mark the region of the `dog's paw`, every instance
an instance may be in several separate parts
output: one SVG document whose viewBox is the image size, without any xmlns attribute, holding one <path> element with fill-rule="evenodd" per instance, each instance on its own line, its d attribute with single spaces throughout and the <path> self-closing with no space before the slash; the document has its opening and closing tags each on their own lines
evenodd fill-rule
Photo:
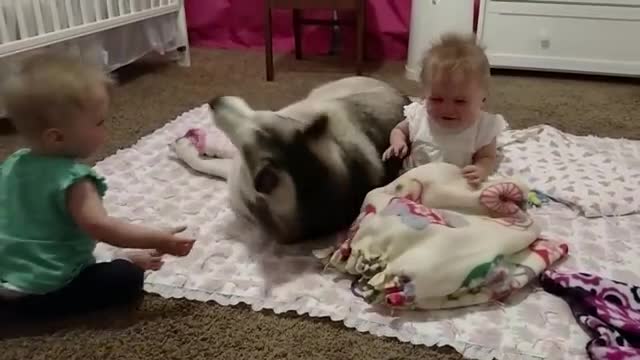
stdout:
<svg viewBox="0 0 640 360">
<path fill-rule="evenodd" d="M 175 141 L 171 146 L 173 151 L 178 158 L 186 162 L 188 162 L 193 159 L 198 159 L 199 155 L 198 151 L 193 144 L 189 139 L 183 137 Z"/>
</svg>

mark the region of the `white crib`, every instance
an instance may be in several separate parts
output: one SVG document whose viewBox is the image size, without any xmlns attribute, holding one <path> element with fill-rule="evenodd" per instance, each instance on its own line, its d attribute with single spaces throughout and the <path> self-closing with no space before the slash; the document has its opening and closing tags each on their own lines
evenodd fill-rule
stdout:
<svg viewBox="0 0 640 360">
<path fill-rule="evenodd" d="M 89 56 L 98 58 L 110 71 L 133 61 L 154 50 L 162 53 L 177 50 L 179 54 L 178 63 L 184 66 L 190 66 L 190 56 L 183 0 L 0 0 L 0 61 L 44 47 L 65 47 Z"/>
<path fill-rule="evenodd" d="M 35 50 L 46 48 L 57 49 L 74 53 L 89 61 L 102 65 L 107 71 L 111 71 L 135 61 L 152 52 L 176 55 L 178 63 L 182 66 L 190 66 L 190 54 L 184 5 L 183 0 L 0 0 L 0 83 L 13 71 L 20 58 Z M 6 114 L 0 104 L 0 118 Z"/>
</svg>

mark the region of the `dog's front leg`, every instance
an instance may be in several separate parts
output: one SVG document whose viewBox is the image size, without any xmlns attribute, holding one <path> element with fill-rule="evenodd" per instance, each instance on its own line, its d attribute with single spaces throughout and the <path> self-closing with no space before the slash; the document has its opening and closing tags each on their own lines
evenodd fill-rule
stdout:
<svg viewBox="0 0 640 360">
<path fill-rule="evenodd" d="M 199 154 L 197 150 L 187 138 L 180 138 L 173 145 L 173 149 L 176 153 L 177 157 L 193 169 L 197 171 L 205 174 L 222 178 L 227 180 L 229 175 L 230 170 L 233 159 L 211 158 L 202 158 Z"/>
</svg>

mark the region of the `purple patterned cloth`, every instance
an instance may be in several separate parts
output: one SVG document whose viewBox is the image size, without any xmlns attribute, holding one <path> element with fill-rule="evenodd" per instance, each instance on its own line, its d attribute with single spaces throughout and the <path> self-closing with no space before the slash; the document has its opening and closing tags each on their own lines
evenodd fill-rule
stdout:
<svg viewBox="0 0 640 360">
<path fill-rule="evenodd" d="M 593 339 L 585 346 L 590 359 L 625 360 L 640 360 L 640 287 L 586 273 L 564 273 L 548 270 L 541 275 L 541 282 L 544 290 L 562 298 L 568 303 L 578 323 Z"/>
</svg>

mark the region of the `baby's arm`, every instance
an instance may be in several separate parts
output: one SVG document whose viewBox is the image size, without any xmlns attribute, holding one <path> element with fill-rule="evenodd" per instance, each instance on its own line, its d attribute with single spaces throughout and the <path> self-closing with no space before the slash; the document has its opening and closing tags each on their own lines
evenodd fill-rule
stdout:
<svg viewBox="0 0 640 360">
<path fill-rule="evenodd" d="M 496 139 L 494 138 L 492 142 L 480 148 L 473 156 L 473 165 L 465 167 L 463 170 L 464 175 L 470 184 L 476 185 L 481 183 L 487 179 L 496 169 L 497 163 L 497 150 Z"/>
<path fill-rule="evenodd" d="M 485 179 L 496 170 L 497 162 L 497 147 L 496 138 L 493 138 L 492 142 L 482 147 L 474 154 L 473 159 L 473 163 L 484 170 Z"/>
<path fill-rule="evenodd" d="M 390 147 L 384 152 L 383 156 L 383 160 L 386 160 L 391 157 L 394 156 L 401 158 L 403 158 L 407 155 L 409 135 L 409 123 L 407 120 L 403 120 L 392 129 L 390 136 Z"/>
<path fill-rule="evenodd" d="M 73 219 L 79 227 L 95 239 L 117 247 L 145 249 L 156 249 L 161 252 L 179 256 L 184 256 L 189 253 L 195 241 L 177 237 L 168 231 L 161 231 L 138 225 L 130 224 L 109 216 L 104 208 L 100 197 L 94 184 L 89 180 L 81 180 L 70 187 L 67 191 L 67 207 Z"/>
<path fill-rule="evenodd" d="M 395 126 L 391 132 L 390 139 L 391 145 L 395 142 L 401 142 L 406 144 L 409 138 L 409 124 L 408 120 L 403 120 Z"/>
</svg>

